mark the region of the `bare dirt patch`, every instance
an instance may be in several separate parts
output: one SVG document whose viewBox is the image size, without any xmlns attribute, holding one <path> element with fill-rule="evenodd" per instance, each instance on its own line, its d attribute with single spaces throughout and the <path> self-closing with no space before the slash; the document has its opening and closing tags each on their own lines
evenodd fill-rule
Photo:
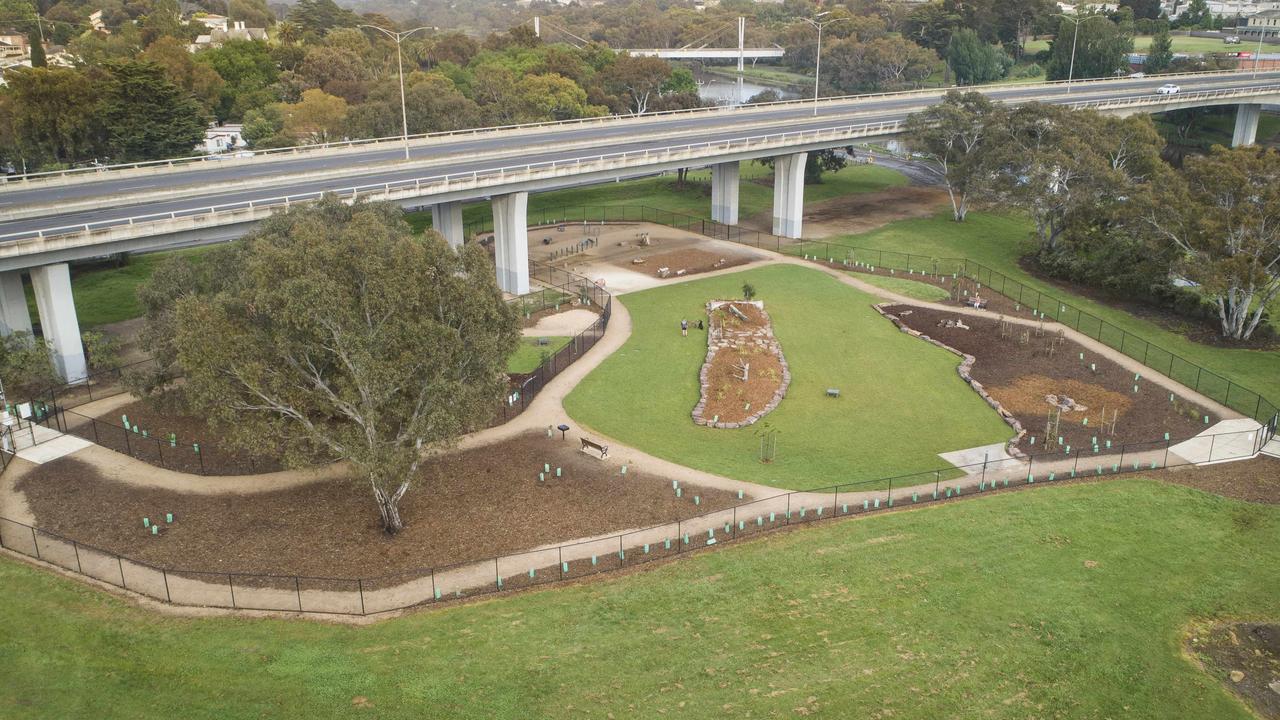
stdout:
<svg viewBox="0 0 1280 720">
<path fill-rule="evenodd" d="M 1193 631 L 1187 642 L 1187 648 L 1201 663 L 1205 670 L 1217 678 L 1234 694 L 1240 698 L 1262 718 L 1280 719 L 1280 623 L 1226 622 Z"/>
<path fill-rule="evenodd" d="M 668 479 L 631 467 L 623 477 L 617 468 L 578 451 L 577 444 L 533 432 L 499 444 L 429 459 L 401 505 L 407 529 L 393 538 L 383 533 L 368 485 L 353 481 L 318 483 L 283 491 L 248 495 L 195 495 L 134 487 L 102 479 L 93 467 L 69 457 L 40 466 L 23 478 L 19 484 L 39 527 L 114 552 L 164 567 L 195 571 L 366 577 L 478 560 L 577 538 L 651 526 L 725 507 L 739 501 L 733 493 L 686 485 L 677 499 Z M 161 519 L 174 512 L 175 522 L 155 538 L 142 527 L 142 518 Z M 544 482 L 537 481 L 545 463 L 552 467 Z"/>
<path fill-rule="evenodd" d="M 718 253 L 692 248 L 684 248 L 650 255 L 640 254 L 627 262 L 615 261 L 615 265 L 643 273 L 655 278 L 678 277 L 743 265 L 750 261 L 749 257 L 739 254 Z M 636 264 L 636 258 L 644 261 Z"/>
<path fill-rule="evenodd" d="M 867 232 L 900 220 L 932 216 L 950 204 L 946 192 L 936 187 L 903 186 L 877 192 L 851 194 L 807 205 L 804 212 L 803 235 L 805 239 L 820 239 L 833 236 Z M 753 216 L 743 225 L 770 232 L 772 225 L 771 210 Z"/>
<path fill-rule="evenodd" d="M 886 311 L 898 316 L 905 325 L 976 359 L 969 373 L 1022 424 L 1028 435 L 1016 444 L 1025 452 L 1038 452 L 1054 449 L 1058 435 L 1063 438 L 1063 444 L 1080 449 L 1092 448 L 1095 438 L 1099 445 L 1160 441 L 1167 432 L 1173 442 L 1196 435 L 1218 420 L 1215 414 L 1175 395 L 1172 403 L 1168 391 L 1141 380 L 1135 381 L 1134 373 L 1114 362 L 1064 338 L 1051 354 L 1046 350 L 1055 335 L 1046 329 L 1045 337 L 1035 337 L 1033 329 L 1026 345 L 1021 342 L 1021 325 L 1008 337 L 1001 338 L 999 319 L 956 315 L 945 311 L 908 306 L 890 306 Z M 1085 410 L 1062 412 L 1055 437 L 1045 438 L 1046 423 L 1053 408 L 1044 396 L 1050 394 L 1070 398 L 1086 406 Z M 1114 434 L 1105 431 L 1101 414 L 1105 406 L 1109 420 L 1117 411 Z M 960 319 L 968 328 L 946 327 L 946 321 Z M 1038 438 L 1032 447 L 1030 436 Z"/>
<path fill-rule="evenodd" d="M 1280 504 L 1280 459 L 1260 455 L 1250 460 L 1201 466 L 1179 466 L 1167 469 L 1155 476 L 1165 481 L 1248 502 L 1267 504 Z"/>
</svg>

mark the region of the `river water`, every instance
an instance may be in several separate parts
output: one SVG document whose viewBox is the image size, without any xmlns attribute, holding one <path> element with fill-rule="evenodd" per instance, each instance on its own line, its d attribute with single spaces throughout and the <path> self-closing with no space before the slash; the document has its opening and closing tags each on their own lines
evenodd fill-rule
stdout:
<svg viewBox="0 0 1280 720">
<path fill-rule="evenodd" d="M 723 75 L 696 72 L 695 77 L 699 85 L 699 95 L 701 99 L 723 105 L 736 105 L 744 103 L 751 97 L 765 90 L 773 90 L 779 93 L 781 99 L 792 99 L 800 96 L 793 88 L 785 86 L 766 84 L 755 78 L 744 78 L 740 81 Z"/>
</svg>

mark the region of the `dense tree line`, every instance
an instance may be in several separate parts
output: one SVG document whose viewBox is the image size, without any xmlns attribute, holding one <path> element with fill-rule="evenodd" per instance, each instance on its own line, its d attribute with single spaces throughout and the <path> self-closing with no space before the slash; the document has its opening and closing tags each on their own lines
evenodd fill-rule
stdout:
<svg viewBox="0 0 1280 720">
<path fill-rule="evenodd" d="M 1149 116 L 1112 117 L 1050 105 L 1032 104 L 1009 108 L 977 94 L 952 92 L 939 105 L 912 116 L 908 125 L 908 145 L 936 160 L 936 171 L 950 193 L 955 220 L 963 221 L 975 201 L 1023 210 L 1034 222 L 1032 260 L 1045 273 L 1161 305 L 1198 319 L 1212 319 L 1226 339 L 1247 340 L 1263 329 L 1267 305 L 1280 291 L 1280 153 L 1253 147 L 1214 150 L 1206 157 L 1190 158 L 1180 172 L 1162 158 L 1165 143 Z M 1178 279 L 1193 281 L 1200 289 L 1179 287 Z"/>
<path fill-rule="evenodd" d="M 285 20 L 272 25 L 272 41 L 233 40 L 193 53 L 187 51 L 194 30 L 178 21 L 147 42 L 148 14 L 137 24 L 122 16 L 119 33 L 86 32 L 72 40 L 83 61 L 75 67 L 36 67 L 9 71 L 0 98 L 0 159 L 18 169 L 36 170 L 89 162 L 115 162 L 190 155 L 202 138 L 204 125 L 212 121 L 244 122 L 244 137 L 257 148 L 310 143 L 353 137 L 387 137 L 401 133 L 399 83 L 394 42 L 361 24 L 395 27 L 385 17 L 358 16 L 328 0 L 304 0 L 291 8 Z M 479 39 L 457 32 L 419 34 L 404 43 L 406 102 L 410 133 L 567 119 L 606 114 L 632 114 L 697 106 L 697 88 L 691 73 L 657 59 L 626 56 L 594 43 L 583 47 L 545 43 L 526 25 Z"/>
</svg>

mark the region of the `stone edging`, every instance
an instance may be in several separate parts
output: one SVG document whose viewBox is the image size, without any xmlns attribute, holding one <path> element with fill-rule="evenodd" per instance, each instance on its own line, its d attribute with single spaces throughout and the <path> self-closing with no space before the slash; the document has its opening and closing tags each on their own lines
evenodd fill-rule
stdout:
<svg viewBox="0 0 1280 720">
<path fill-rule="evenodd" d="M 781 383 L 771 400 L 760 409 L 743 420 L 736 422 L 715 422 L 703 415 L 710 390 L 707 377 L 713 358 L 721 348 L 716 342 L 716 334 L 708 319 L 708 350 L 699 374 L 700 398 L 692 413 L 692 418 L 696 424 L 723 429 L 738 429 L 752 425 L 777 407 L 785 396 L 791 380 L 789 366 L 772 330 L 772 319 L 764 309 L 762 301 L 709 301 L 707 305 L 708 315 L 717 308 L 723 305 L 744 303 L 754 305 L 764 317 L 767 322 L 768 338 L 768 348 L 779 360 L 781 371 Z"/>
<path fill-rule="evenodd" d="M 877 312 L 891 321 L 899 330 L 912 336 L 923 340 L 961 357 L 962 361 L 957 367 L 958 374 L 971 388 L 999 414 L 1001 418 L 1015 430 L 1016 436 L 1006 443 L 1006 452 L 1013 457 L 1024 457 L 1024 453 L 1015 446 L 1025 436 L 1026 431 L 1018 420 L 987 392 L 982 384 L 971 377 L 970 370 L 976 361 L 975 357 L 962 352 L 909 327 L 897 316 L 888 312 L 884 308 L 898 303 L 882 303 L 872 305 Z"/>
</svg>

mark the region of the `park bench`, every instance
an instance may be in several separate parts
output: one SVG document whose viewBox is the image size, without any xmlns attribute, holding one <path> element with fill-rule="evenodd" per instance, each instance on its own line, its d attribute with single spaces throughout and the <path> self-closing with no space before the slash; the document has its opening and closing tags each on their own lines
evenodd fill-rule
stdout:
<svg viewBox="0 0 1280 720">
<path fill-rule="evenodd" d="M 595 442 L 585 437 L 581 437 L 581 448 L 583 452 L 590 450 L 599 452 L 601 460 L 608 457 L 608 446 L 606 445 Z"/>
<path fill-rule="evenodd" d="M 840 398 L 840 389 L 836 388 L 826 388 L 826 396 L 833 398 Z"/>
<path fill-rule="evenodd" d="M 975 295 L 967 299 L 965 304 L 976 309 L 986 309 L 989 302 Z"/>
</svg>

